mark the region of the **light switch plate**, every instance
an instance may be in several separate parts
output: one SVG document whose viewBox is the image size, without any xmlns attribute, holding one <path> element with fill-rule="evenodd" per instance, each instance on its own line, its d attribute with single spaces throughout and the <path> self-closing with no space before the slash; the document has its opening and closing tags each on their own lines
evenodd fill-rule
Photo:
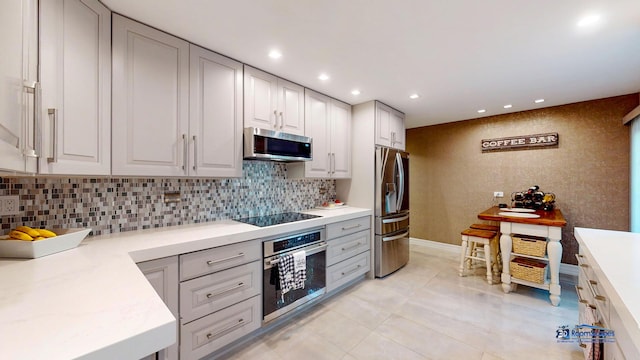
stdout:
<svg viewBox="0 0 640 360">
<path fill-rule="evenodd" d="M 0 196 L 0 216 L 10 215 L 14 215 L 19 214 L 19 196 L 15 195 L 10 196 Z"/>
</svg>

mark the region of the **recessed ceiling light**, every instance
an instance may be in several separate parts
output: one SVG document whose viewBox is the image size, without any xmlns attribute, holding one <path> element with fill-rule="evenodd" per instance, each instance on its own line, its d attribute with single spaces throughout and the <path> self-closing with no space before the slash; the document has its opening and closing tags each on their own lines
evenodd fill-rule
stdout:
<svg viewBox="0 0 640 360">
<path fill-rule="evenodd" d="M 476 111 L 479 113 L 485 113 L 486 111 L 486 109 L 481 109 Z"/>
<path fill-rule="evenodd" d="M 327 74 L 323 73 L 321 73 L 318 77 L 319 80 L 325 81 L 329 79 L 329 76 Z"/>
<path fill-rule="evenodd" d="M 352 96 L 353 95 L 357 95 L 356 96 L 360 94 L 361 92 L 357 89 L 355 89 L 351 91 Z"/>
<path fill-rule="evenodd" d="M 537 103 L 541 103 L 545 101 L 544 99 L 537 99 L 533 102 Z"/>
<path fill-rule="evenodd" d="M 279 50 L 275 50 L 275 49 L 270 51 L 268 56 L 273 59 L 277 59 L 281 57 L 282 55 L 282 54 Z"/>
<path fill-rule="evenodd" d="M 506 104 L 508 105 L 504 105 L 503 108 L 507 109 L 512 108 L 512 105 L 510 104 Z"/>
<path fill-rule="evenodd" d="M 411 99 L 418 99 L 420 97 L 419 94 L 415 93 L 411 95 L 408 97 Z"/>
<path fill-rule="evenodd" d="M 577 26 L 580 27 L 590 26 L 595 24 L 600 21 L 600 16 L 596 14 L 592 14 L 584 17 L 577 23 Z"/>
</svg>

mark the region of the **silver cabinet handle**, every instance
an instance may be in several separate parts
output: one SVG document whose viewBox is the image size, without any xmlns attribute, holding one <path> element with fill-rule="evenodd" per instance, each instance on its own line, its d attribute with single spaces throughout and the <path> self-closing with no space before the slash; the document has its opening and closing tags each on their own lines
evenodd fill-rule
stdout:
<svg viewBox="0 0 640 360">
<path fill-rule="evenodd" d="M 183 160 L 182 169 L 186 171 L 185 172 L 186 174 L 187 166 L 187 156 L 188 146 L 186 136 L 186 134 L 182 134 L 183 144 Z"/>
<path fill-rule="evenodd" d="M 581 292 L 584 289 L 580 286 L 576 286 L 578 285 L 575 286 L 578 299 L 579 302 L 585 304 L 591 308 L 595 308 L 593 305 L 589 304 L 587 300 L 582 297 Z"/>
<path fill-rule="evenodd" d="M 584 256 L 579 254 L 575 254 L 576 260 L 577 258 L 578 266 L 586 268 L 590 267 L 589 266 L 588 264 L 583 263 L 584 257 Z"/>
<path fill-rule="evenodd" d="M 401 217 L 397 218 L 387 219 L 382 220 L 382 223 L 385 224 L 400 222 L 404 221 L 405 220 L 409 219 L 409 215 L 408 215 Z"/>
<path fill-rule="evenodd" d="M 341 275 L 344 276 L 349 275 L 358 271 L 362 266 L 363 265 L 358 264 L 355 268 L 350 270 L 346 272 L 342 272 Z"/>
<path fill-rule="evenodd" d="M 26 80 L 23 84 L 28 93 L 34 93 L 34 99 L 33 109 L 34 113 L 33 122 L 34 127 L 33 138 L 33 149 L 26 149 L 26 143 L 23 149 L 23 154 L 28 157 L 38 158 L 41 151 L 42 144 L 41 127 L 42 123 L 41 110 L 41 84 L 36 81 L 30 82 Z"/>
<path fill-rule="evenodd" d="M 48 108 L 48 114 L 51 118 L 52 122 L 52 137 L 51 135 L 52 141 L 52 156 L 46 158 L 48 163 L 53 163 L 57 162 L 58 149 L 57 146 L 58 143 L 57 138 L 57 131 L 58 113 L 57 109 L 53 108 Z"/>
<path fill-rule="evenodd" d="M 240 318 L 237 323 L 231 325 L 214 333 L 208 333 L 206 336 L 207 339 L 210 340 L 223 333 L 231 331 L 239 327 L 244 325 L 244 319 Z"/>
<path fill-rule="evenodd" d="M 246 254 L 243 253 L 239 253 L 239 254 L 225 258 L 216 260 L 210 260 L 205 263 L 210 266 L 219 263 L 242 257 Z"/>
<path fill-rule="evenodd" d="M 277 110 L 275 110 L 273 111 L 274 115 L 274 128 L 277 128 L 278 126 Z"/>
<path fill-rule="evenodd" d="M 362 224 L 357 224 L 352 226 L 346 227 L 342 227 L 342 231 L 345 231 L 354 229 L 358 228 L 362 226 Z"/>
<path fill-rule="evenodd" d="M 284 124 L 283 112 L 281 110 L 280 115 L 280 129 L 282 129 Z"/>
<path fill-rule="evenodd" d="M 405 233 L 389 237 L 384 237 L 383 236 L 382 241 L 391 241 L 403 238 L 409 235 L 409 231 L 405 232 Z"/>
<path fill-rule="evenodd" d="M 333 174 L 335 174 L 336 162 L 335 153 L 332 153 L 333 160 L 332 173 Z"/>
<path fill-rule="evenodd" d="M 196 135 L 193 135 L 193 170 L 196 171 L 197 169 L 197 155 L 198 151 L 197 144 L 197 140 Z"/>
<path fill-rule="evenodd" d="M 341 251 L 345 251 L 349 250 L 354 249 L 360 246 L 362 244 L 359 242 L 355 243 L 357 244 L 347 247 L 343 247 L 342 246 Z"/>
<path fill-rule="evenodd" d="M 213 297 L 221 295 L 227 293 L 236 289 L 242 288 L 245 285 L 243 284 L 245 283 L 241 282 L 236 285 L 226 289 L 219 291 L 215 293 L 207 293 L 206 296 L 209 299 Z"/>
<path fill-rule="evenodd" d="M 588 280 L 590 287 L 590 289 L 595 299 L 601 301 L 606 301 L 606 297 L 598 294 L 593 287 L 598 285 L 598 282 L 594 280 Z"/>
<path fill-rule="evenodd" d="M 328 164 L 327 168 L 328 166 L 327 174 L 330 175 L 331 173 L 331 153 L 328 153 Z"/>
</svg>

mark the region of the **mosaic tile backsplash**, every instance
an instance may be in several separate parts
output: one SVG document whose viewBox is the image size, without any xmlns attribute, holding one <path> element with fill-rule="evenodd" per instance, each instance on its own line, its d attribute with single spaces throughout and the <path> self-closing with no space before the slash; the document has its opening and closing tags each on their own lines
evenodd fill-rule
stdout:
<svg viewBox="0 0 640 360">
<path fill-rule="evenodd" d="M 243 166 L 243 177 L 226 179 L 158 178 L 118 178 L 114 177 L 94 178 L 6 177 L 0 177 L 0 195 L 20 195 L 20 215 L 0 217 L 1 234 L 6 234 L 11 228 L 21 225 L 52 228 L 93 228 L 92 235 L 96 235 L 144 229 L 272 214 L 309 209 L 319 205 L 323 202 L 335 199 L 336 194 L 335 181 L 322 179 L 286 179 L 286 164 L 270 162 L 244 161 Z M 180 192 L 180 201 L 176 203 L 165 203 L 165 193 Z"/>
</svg>

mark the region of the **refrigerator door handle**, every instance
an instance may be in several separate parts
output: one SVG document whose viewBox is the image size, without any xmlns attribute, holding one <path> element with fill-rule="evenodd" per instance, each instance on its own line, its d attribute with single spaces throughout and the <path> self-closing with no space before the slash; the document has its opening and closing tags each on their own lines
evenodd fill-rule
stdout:
<svg viewBox="0 0 640 360">
<path fill-rule="evenodd" d="M 399 188 L 396 207 L 396 211 L 400 211 L 402 208 L 403 201 L 404 195 L 404 181 L 405 183 L 403 164 L 401 155 L 398 151 L 398 153 L 396 153 L 396 162 L 399 176 L 398 180 L 399 184 L 398 188 Z"/>
<path fill-rule="evenodd" d="M 397 217 L 399 218 L 386 219 L 382 220 L 382 223 L 385 224 L 400 222 L 401 222 L 405 220 L 409 219 L 409 215 L 405 215 L 407 216 Z"/>
<path fill-rule="evenodd" d="M 408 231 L 401 234 L 393 236 L 387 237 L 382 237 L 382 241 L 386 242 L 388 241 L 392 241 L 410 236 Z"/>
</svg>

